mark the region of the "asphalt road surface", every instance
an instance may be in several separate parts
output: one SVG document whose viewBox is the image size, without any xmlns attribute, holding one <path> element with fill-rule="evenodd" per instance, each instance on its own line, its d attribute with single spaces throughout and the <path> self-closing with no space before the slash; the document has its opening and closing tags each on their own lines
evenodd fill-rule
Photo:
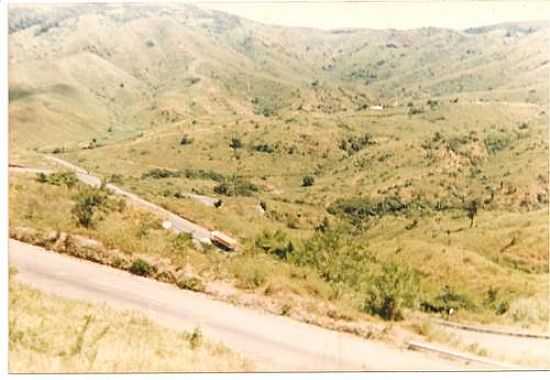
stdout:
<svg viewBox="0 0 550 380">
<path fill-rule="evenodd" d="M 199 327 L 208 339 L 221 342 L 252 361 L 256 370 L 264 371 L 337 370 L 445 370 L 474 369 L 465 363 L 445 359 L 435 355 L 403 349 L 378 341 L 362 339 L 352 335 L 329 330 L 300 322 L 284 317 L 232 305 L 211 299 L 206 295 L 183 290 L 173 286 L 94 263 L 47 251 L 41 248 L 10 239 L 9 250 L 9 264 L 17 269 L 16 280 L 48 293 L 56 294 L 67 298 L 83 300 L 94 303 L 105 303 L 114 308 L 126 310 L 136 310 L 144 313 L 153 320 L 170 328 L 188 330 Z"/>
</svg>

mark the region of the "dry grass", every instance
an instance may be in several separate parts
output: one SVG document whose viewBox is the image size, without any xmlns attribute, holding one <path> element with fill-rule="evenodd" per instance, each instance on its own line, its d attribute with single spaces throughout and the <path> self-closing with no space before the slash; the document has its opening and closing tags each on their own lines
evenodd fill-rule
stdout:
<svg viewBox="0 0 550 380">
<path fill-rule="evenodd" d="M 87 372 L 131 372 L 248 371 L 253 368 L 245 359 L 219 344 L 213 344 L 200 336 L 200 332 L 177 332 L 158 326 L 137 312 L 117 312 L 105 306 L 87 304 L 45 294 L 19 283 L 11 274 L 10 278 L 9 295 L 9 371 L 13 373 L 64 373 Z"/>
</svg>

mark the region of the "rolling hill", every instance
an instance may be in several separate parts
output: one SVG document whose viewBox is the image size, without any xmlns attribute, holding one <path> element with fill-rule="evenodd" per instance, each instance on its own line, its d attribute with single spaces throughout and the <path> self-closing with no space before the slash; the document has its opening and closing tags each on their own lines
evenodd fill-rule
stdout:
<svg viewBox="0 0 550 380">
<path fill-rule="evenodd" d="M 422 281 L 427 299 L 441 299 L 449 287 L 473 301 L 464 303 L 470 318 L 481 310 L 518 323 L 514 303 L 548 297 L 548 96 L 550 23 L 508 23 L 459 31 L 431 28 L 404 31 L 355 29 L 326 31 L 272 26 L 189 5 L 130 5 L 26 6 L 10 6 L 9 21 L 10 160 L 15 163 L 39 162 L 41 152 L 58 154 L 171 210 L 237 237 L 246 247 L 289 265 L 312 266 L 322 279 L 342 293 L 340 286 L 357 296 L 352 303 L 356 306 L 364 301 L 364 284 L 355 275 L 359 267 L 376 273 L 384 263 L 397 262 L 415 269 Z M 323 232 L 341 224 L 353 231 L 340 233 L 361 245 L 350 263 L 334 255 L 341 243 L 319 249 L 327 263 L 280 255 L 282 245 L 292 242 L 299 252 L 308 252 Z M 222 198 L 222 208 L 211 208 L 181 196 L 182 191 Z M 12 190 L 17 203 L 29 208 L 35 201 Z M 18 224 L 35 222 L 17 217 Z"/>
</svg>

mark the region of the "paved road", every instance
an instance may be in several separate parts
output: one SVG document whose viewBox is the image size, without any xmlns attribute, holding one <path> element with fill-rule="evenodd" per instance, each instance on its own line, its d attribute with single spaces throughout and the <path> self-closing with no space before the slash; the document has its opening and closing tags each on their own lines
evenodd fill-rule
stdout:
<svg viewBox="0 0 550 380">
<path fill-rule="evenodd" d="M 191 234 L 194 239 L 206 244 L 210 244 L 210 231 L 206 228 L 190 221 L 156 205 L 147 201 L 135 194 L 122 189 L 114 184 L 107 184 L 106 187 L 114 193 L 128 199 L 134 206 L 146 209 L 171 222 L 171 229 L 178 233 L 183 232 Z M 97 187 L 101 185 L 101 179 L 89 173 L 85 170 L 71 163 L 56 157 L 49 156 L 45 156 L 46 158 L 70 169 L 75 172 L 76 176 L 84 183 Z"/>
<path fill-rule="evenodd" d="M 521 337 L 458 329 L 447 326 L 440 327 L 460 339 L 465 345 L 477 345 L 478 347 L 486 350 L 489 357 L 505 362 L 514 363 L 522 367 L 550 369 L 550 340 L 533 338 Z"/>
<path fill-rule="evenodd" d="M 398 348 L 378 341 L 365 340 L 349 334 L 340 333 L 299 322 L 287 318 L 240 307 L 213 300 L 202 294 L 181 290 L 173 286 L 137 276 L 112 268 L 47 251 L 41 248 L 10 239 L 9 252 L 9 264 L 17 268 L 17 280 L 47 292 L 71 298 L 107 304 L 117 309 L 133 309 L 143 312 L 159 323 L 175 329 L 191 329 L 199 326 L 209 339 L 221 342 L 253 361 L 256 370 L 271 371 L 324 370 L 442 370 L 472 368 L 463 363 L 450 361 L 439 357 Z"/>
</svg>

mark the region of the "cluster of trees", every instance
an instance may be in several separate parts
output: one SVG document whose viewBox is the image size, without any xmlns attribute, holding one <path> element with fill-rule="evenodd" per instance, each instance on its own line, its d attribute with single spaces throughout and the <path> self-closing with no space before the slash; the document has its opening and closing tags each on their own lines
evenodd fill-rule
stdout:
<svg viewBox="0 0 550 380">
<path fill-rule="evenodd" d="M 393 263 L 380 266 L 373 257 L 366 252 L 365 246 L 360 243 L 341 226 L 334 229 L 329 228 L 327 223 L 326 228 L 316 232 L 312 238 L 294 244 L 283 231 L 264 232 L 255 239 L 255 247 L 267 254 L 294 265 L 312 268 L 318 272 L 322 279 L 334 287 L 336 293 L 341 295 L 350 290 L 357 293 L 361 299 L 359 306 L 362 311 L 378 315 L 387 320 L 399 320 L 403 318 L 404 308 L 418 306 L 420 297 L 419 284 L 419 278 L 415 271 L 406 266 Z"/>
<path fill-rule="evenodd" d="M 371 135 L 365 134 L 361 136 L 351 136 L 341 140 L 339 144 L 340 149 L 345 151 L 350 155 L 358 152 L 366 147 L 366 146 L 375 144 L 375 143 Z"/>
<path fill-rule="evenodd" d="M 230 196 L 250 196 L 259 190 L 257 186 L 254 184 L 237 175 L 233 175 L 225 179 L 220 183 L 213 188 L 214 192 L 221 195 Z"/>
</svg>

